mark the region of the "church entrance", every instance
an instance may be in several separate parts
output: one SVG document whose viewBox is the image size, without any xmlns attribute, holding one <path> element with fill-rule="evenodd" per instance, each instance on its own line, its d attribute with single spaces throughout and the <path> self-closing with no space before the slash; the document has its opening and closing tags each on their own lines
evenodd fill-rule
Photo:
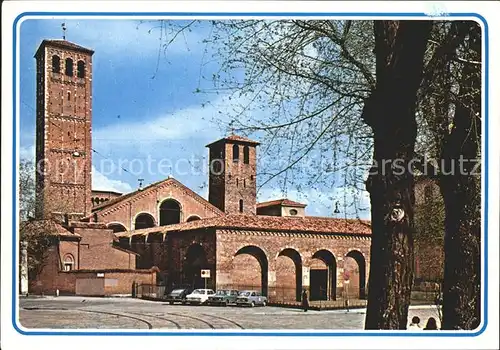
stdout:
<svg viewBox="0 0 500 350">
<path fill-rule="evenodd" d="M 317 300 L 327 300 L 328 275 L 328 269 L 314 269 L 310 271 L 310 301 Z"/>
</svg>

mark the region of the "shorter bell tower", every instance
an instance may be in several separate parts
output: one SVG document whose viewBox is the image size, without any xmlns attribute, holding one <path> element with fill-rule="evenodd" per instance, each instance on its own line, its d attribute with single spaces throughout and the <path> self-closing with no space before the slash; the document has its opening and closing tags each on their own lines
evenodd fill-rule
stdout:
<svg viewBox="0 0 500 350">
<path fill-rule="evenodd" d="M 207 145 L 209 149 L 209 202 L 227 214 L 237 214 L 256 215 L 256 147 L 259 143 L 244 137 L 232 135 Z"/>
</svg>

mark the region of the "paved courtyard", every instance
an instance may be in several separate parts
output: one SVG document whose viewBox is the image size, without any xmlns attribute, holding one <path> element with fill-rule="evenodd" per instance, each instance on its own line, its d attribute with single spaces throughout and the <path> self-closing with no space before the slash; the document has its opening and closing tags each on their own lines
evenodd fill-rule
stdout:
<svg viewBox="0 0 500 350">
<path fill-rule="evenodd" d="M 124 298 L 44 297 L 46 298 L 21 298 L 20 303 L 19 318 L 21 325 L 27 328 L 74 329 L 233 329 L 326 329 L 363 330 L 365 315 L 365 309 L 350 310 L 348 313 L 344 310 L 326 311 L 311 311 L 306 312 L 296 309 L 290 309 L 266 306 L 253 308 L 170 305 L 163 302 L 147 301 L 138 299 Z M 409 319 L 417 314 L 424 324 L 428 317 L 435 317 L 438 321 L 438 315 L 435 307 L 425 306 L 410 307 Z"/>
</svg>

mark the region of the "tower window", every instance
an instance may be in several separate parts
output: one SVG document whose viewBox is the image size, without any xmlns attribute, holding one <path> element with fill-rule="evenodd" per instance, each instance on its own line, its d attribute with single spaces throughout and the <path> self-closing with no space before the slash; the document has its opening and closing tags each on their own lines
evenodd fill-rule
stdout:
<svg viewBox="0 0 500 350">
<path fill-rule="evenodd" d="M 243 152 L 244 154 L 244 162 L 245 164 L 249 164 L 249 148 L 248 146 L 244 146 Z"/>
<path fill-rule="evenodd" d="M 246 189 L 246 179 L 243 179 L 243 185 Z"/>
<path fill-rule="evenodd" d="M 236 187 L 240 186 L 239 185 L 239 180 L 240 179 L 236 178 Z"/>
<path fill-rule="evenodd" d="M 233 161 L 235 162 L 239 161 L 239 146 L 237 145 L 233 145 Z"/>
<path fill-rule="evenodd" d="M 239 209 L 240 213 L 243 213 L 243 201 L 241 198 L 239 201 Z"/>
<path fill-rule="evenodd" d="M 60 73 L 60 60 L 59 56 L 55 55 L 53 56 L 52 57 L 52 72 L 55 73 Z"/>
<path fill-rule="evenodd" d="M 68 76 L 73 76 L 73 60 L 70 58 L 66 58 L 65 63 L 65 74 Z"/>
<path fill-rule="evenodd" d="M 254 176 L 252 175 L 250 175 L 250 180 L 253 181 L 254 180 Z"/>
<path fill-rule="evenodd" d="M 85 62 L 80 60 L 77 64 L 77 77 L 80 78 L 84 78 L 85 76 Z"/>
<path fill-rule="evenodd" d="M 71 93 L 69 92 L 67 92 L 67 100 L 70 101 L 71 99 Z"/>
</svg>

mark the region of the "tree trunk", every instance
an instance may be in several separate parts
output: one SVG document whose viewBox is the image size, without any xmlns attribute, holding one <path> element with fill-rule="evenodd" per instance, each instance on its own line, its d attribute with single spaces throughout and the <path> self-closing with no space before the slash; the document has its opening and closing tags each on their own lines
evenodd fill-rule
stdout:
<svg viewBox="0 0 500 350">
<path fill-rule="evenodd" d="M 417 92 L 422 79 L 423 69 L 423 58 L 432 23 L 431 21 L 374 21 L 377 86 L 365 103 L 363 114 L 364 121 L 372 128 L 374 136 L 374 163 L 366 184 L 371 198 L 372 232 L 371 261 L 369 280 L 368 302 L 365 329 L 406 329 L 407 319 L 414 270 L 413 235 L 414 179 L 410 167 L 414 152 L 417 129 L 415 115 Z"/>
<path fill-rule="evenodd" d="M 456 104 L 452 130 L 443 143 L 441 155 L 443 168 L 439 180 L 441 191 L 445 204 L 445 265 L 443 289 L 443 320 L 442 329 L 462 329 L 471 330 L 479 327 L 481 311 L 481 246 L 480 242 L 481 228 L 481 201 L 480 168 L 475 169 L 479 161 L 481 134 L 481 66 L 465 64 L 462 73 L 462 80 L 459 93 L 460 101 Z M 468 42 L 471 50 L 479 57 L 474 57 L 474 61 L 481 61 L 481 29 L 476 22 L 464 22 L 470 29 Z"/>
</svg>

